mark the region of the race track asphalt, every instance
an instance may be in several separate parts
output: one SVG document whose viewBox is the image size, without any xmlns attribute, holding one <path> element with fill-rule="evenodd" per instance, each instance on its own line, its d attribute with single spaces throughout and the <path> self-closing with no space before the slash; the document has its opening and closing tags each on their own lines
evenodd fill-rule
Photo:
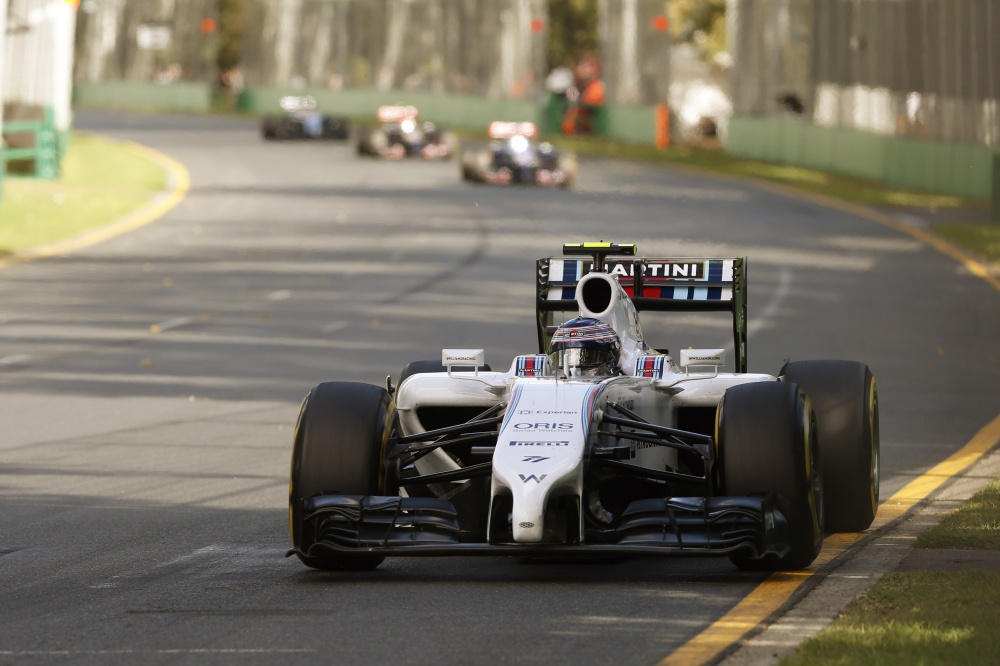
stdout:
<svg viewBox="0 0 1000 666">
<path fill-rule="evenodd" d="M 537 563 L 495 558 L 395 559 L 371 574 L 323 574 L 287 558 L 287 478 L 292 429 L 301 397 L 317 382 L 336 379 L 382 383 L 409 361 L 439 356 L 441 347 L 483 347 L 494 368 L 536 348 L 533 318 L 534 259 L 559 252 L 562 243 L 591 240 L 634 242 L 648 255 L 749 257 L 750 371 L 777 372 L 784 359 L 843 358 L 867 362 L 878 380 L 882 421 L 882 497 L 888 497 L 966 444 L 998 412 L 1000 293 L 955 260 L 870 219 L 756 187 L 663 167 L 584 159 L 576 190 L 505 189 L 461 183 L 455 162 L 386 162 L 357 158 L 348 144 L 262 142 L 255 121 L 227 118 L 78 112 L 76 127 L 140 142 L 177 160 L 190 172 L 191 188 L 179 206 L 146 226 L 71 254 L 5 267 L 0 277 L 0 661 L 30 658 L 31 663 L 512 663 L 653 664 L 688 642 L 756 588 L 764 576 L 738 572 L 726 561 L 676 559 L 605 564 Z M 727 318 L 685 315 L 643 327 L 654 345 L 668 348 L 725 346 L 730 336 Z"/>
</svg>

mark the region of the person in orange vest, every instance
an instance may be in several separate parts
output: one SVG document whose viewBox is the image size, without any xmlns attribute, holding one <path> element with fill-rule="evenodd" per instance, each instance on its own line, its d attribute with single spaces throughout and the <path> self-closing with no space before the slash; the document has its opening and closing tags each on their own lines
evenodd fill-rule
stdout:
<svg viewBox="0 0 1000 666">
<path fill-rule="evenodd" d="M 575 72 L 575 86 L 568 89 L 566 94 L 569 105 L 562 124 L 562 130 L 564 134 L 589 134 L 593 132 L 595 115 L 605 103 L 605 92 L 604 85 L 600 78 L 600 63 L 593 55 L 583 59 L 577 66 Z"/>
</svg>

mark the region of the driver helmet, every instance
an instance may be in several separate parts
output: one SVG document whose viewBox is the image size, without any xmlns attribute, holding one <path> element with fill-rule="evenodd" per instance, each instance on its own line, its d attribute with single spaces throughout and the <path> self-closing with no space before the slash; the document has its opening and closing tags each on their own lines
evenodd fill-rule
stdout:
<svg viewBox="0 0 1000 666">
<path fill-rule="evenodd" d="M 549 356 L 553 367 L 565 369 L 567 376 L 596 376 L 620 374 L 621 343 L 614 329 L 603 321 L 594 318 L 578 317 L 559 326 L 553 335 L 550 345 Z"/>
</svg>

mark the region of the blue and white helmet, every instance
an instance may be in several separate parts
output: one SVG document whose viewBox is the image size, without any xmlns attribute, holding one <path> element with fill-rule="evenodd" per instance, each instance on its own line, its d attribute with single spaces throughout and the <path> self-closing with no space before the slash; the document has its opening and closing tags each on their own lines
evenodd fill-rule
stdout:
<svg viewBox="0 0 1000 666">
<path fill-rule="evenodd" d="M 553 335 L 550 345 L 549 354 L 551 362 L 554 367 L 565 369 L 570 376 L 589 376 L 612 375 L 620 373 L 621 344 L 618 335 L 611 326 L 598 319 L 583 317 L 578 317 L 559 326 Z"/>
</svg>

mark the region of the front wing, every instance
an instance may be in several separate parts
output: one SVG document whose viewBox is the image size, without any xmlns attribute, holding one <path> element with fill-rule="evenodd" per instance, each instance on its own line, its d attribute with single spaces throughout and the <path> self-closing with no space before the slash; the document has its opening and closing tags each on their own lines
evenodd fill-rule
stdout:
<svg viewBox="0 0 1000 666">
<path fill-rule="evenodd" d="M 639 500 L 631 503 L 623 513 L 618 527 L 597 533 L 593 542 L 571 545 L 557 544 L 492 543 L 461 541 L 463 532 L 456 509 L 450 500 L 385 496 L 320 495 L 304 500 L 304 528 L 310 535 L 303 542 L 312 544 L 306 553 L 293 549 L 286 554 L 356 556 L 386 555 L 399 556 L 491 555 L 518 555 L 536 557 L 596 556 L 716 556 L 740 553 L 753 558 L 769 555 L 784 556 L 788 551 L 789 530 L 787 520 L 777 507 L 774 494 L 739 497 L 680 497 Z"/>
</svg>

